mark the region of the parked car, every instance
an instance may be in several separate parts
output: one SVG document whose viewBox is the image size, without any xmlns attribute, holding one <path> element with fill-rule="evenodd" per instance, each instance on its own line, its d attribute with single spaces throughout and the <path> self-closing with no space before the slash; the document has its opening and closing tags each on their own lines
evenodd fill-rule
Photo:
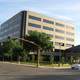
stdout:
<svg viewBox="0 0 80 80">
<path fill-rule="evenodd" d="M 74 70 L 80 70 L 80 64 L 74 64 L 70 67 Z"/>
</svg>

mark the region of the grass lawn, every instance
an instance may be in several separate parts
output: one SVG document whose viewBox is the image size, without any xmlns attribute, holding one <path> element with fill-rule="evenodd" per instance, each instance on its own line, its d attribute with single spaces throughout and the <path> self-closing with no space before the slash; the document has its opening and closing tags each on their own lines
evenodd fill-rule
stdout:
<svg viewBox="0 0 80 80">
<path fill-rule="evenodd" d="M 62 63 L 58 64 L 54 63 L 56 64 L 44 63 L 40 63 L 40 66 L 53 67 L 70 67 L 72 65 L 68 64 L 60 64 Z M 38 63 L 28 62 L 20 62 L 20 63 L 16 61 L 12 61 L 14 62 L 10 62 L 10 63 L 23 64 L 32 65 L 36 66 L 37 64 Z M 6 62 L 5 60 L 4 62 Z"/>
<path fill-rule="evenodd" d="M 62 63 L 58 64 L 54 64 L 44 63 L 40 63 L 40 66 L 44 66 L 51 67 L 70 67 L 72 65 L 68 64 L 60 64 Z M 21 62 L 21 64 L 25 64 L 32 65 L 37 65 L 37 63 L 27 62 Z"/>
</svg>

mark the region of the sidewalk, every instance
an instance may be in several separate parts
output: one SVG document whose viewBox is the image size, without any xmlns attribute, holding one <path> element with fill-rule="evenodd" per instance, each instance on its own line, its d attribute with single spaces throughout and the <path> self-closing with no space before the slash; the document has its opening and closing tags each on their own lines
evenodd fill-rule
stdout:
<svg viewBox="0 0 80 80">
<path fill-rule="evenodd" d="M 41 68 L 48 68 L 59 69 L 70 69 L 72 67 L 68 66 L 70 67 L 54 67 L 42 66 L 38 66 Z"/>
<path fill-rule="evenodd" d="M 3 63 L 8 64 L 20 65 L 24 66 L 29 67 L 37 68 L 37 67 L 37 65 L 27 64 L 22 64 L 11 62 L 0 62 L 1 63 L 5 64 Z M 72 67 L 70 66 L 66 67 L 62 66 L 58 67 L 52 66 L 39 66 L 38 68 L 45 68 L 48 69 L 46 68 L 50 69 L 48 68 L 59 69 L 70 69 Z"/>
</svg>

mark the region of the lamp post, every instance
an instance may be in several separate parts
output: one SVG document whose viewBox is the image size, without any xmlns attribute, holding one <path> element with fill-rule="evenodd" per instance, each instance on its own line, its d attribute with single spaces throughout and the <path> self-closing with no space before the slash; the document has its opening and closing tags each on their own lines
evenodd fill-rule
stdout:
<svg viewBox="0 0 80 80">
<path fill-rule="evenodd" d="M 53 64 L 54 59 L 55 47 L 53 47 L 53 51 L 51 57 L 51 64 Z"/>
<path fill-rule="evenodd" d="M 38 68 L 40 64 L 39 65 L 40 61 L 40 48 L 38 48 L 37 53 L 37 68 Z"/>
<path fill-rule="evenodd" d="M 61 46 L 64 46 L 64 43 L 59 43 L 60 49 L 60 57 L 59 55 L 60 63 L 62 59 L 61 55 L 62 57 Z M 60 64 L 59 65 L 60 67 Z"/>
</svg>

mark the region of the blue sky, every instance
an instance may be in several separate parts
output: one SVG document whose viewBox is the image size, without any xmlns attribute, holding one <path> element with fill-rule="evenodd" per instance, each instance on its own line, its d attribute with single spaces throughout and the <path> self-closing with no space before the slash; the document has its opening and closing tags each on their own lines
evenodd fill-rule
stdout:
<svg viewBox="0 0 80 80">
<path fill-rule="evenodd" d="M 80 43 L 80 0 L 0 0 L 0 24 L 7 20 L 9 18 L 14 15 L 18 12 L 22 10 L 29 10 L 34 11 L 45 14 L 49 16 L 55 17 L 58 18 L 65 20 L 71 21 L 75 23 L 76 27 L 75 26 L 76 32 L 75 30 L 76 34 L 76 38 L 75 36 L 76 40 L 76 45 L 79 45 Z"/>
</svg>

